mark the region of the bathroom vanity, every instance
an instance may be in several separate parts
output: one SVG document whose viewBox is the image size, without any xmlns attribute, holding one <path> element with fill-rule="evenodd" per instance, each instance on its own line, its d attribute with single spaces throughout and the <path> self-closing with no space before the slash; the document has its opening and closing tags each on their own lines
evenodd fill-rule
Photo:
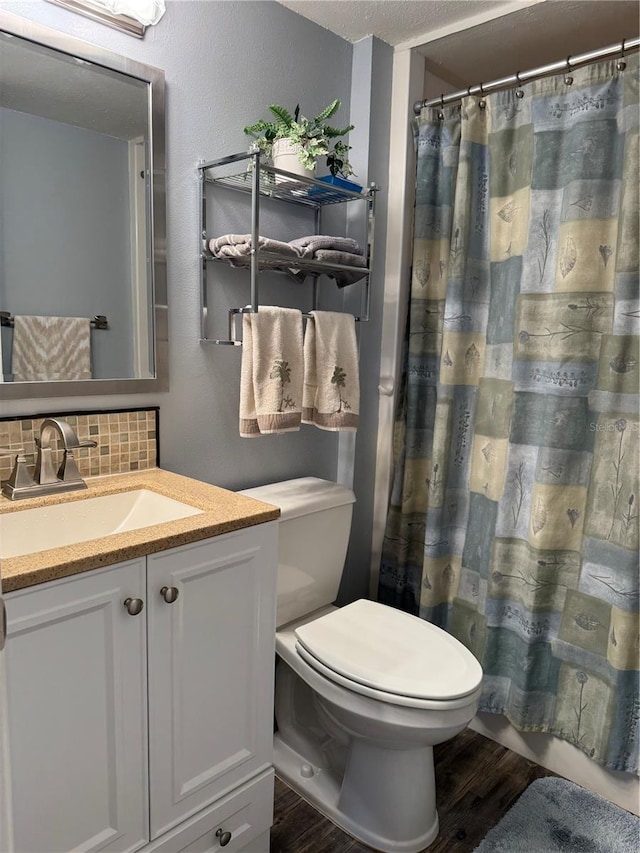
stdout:
<svg viewBox="0 0 640 853">
<path fill-rule="evenodd" d="M 201 853 L 222 849 L 259 853 L 268 851 L 273 799 L 272 742 L 277 510 L 264 503 L 156 469 L 144 472 L 89 480 L 87 493 L 65 497 L 81 506 L 84 499 L 145 488 L 200 509 L 196 515 L 30 554 L 5 558 L 2 568 L 8 623 L 6 653 L 10 762 L 16 851 L 152 851 Z M 41 498 L 0 506 L 0 520 L 14 512 L 60 504 L 60 499 Z"/>
</svg>

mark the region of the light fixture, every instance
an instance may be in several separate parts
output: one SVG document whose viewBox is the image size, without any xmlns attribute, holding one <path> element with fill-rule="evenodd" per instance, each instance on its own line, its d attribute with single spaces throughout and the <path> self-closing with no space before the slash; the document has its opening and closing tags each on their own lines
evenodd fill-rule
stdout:
<svg viewBox="0 0 640 853">
<path fill-rule="evenodd" d="M 156 24 L 166 12 L 165 0 L 47 0 L 51 2 L 139 38 L 143 38 L 147 26 Z"/>
</svg>

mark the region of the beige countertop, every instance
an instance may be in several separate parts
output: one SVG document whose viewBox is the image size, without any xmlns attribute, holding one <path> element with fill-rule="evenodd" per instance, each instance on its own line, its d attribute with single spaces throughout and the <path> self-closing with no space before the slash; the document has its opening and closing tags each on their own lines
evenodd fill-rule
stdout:
<svg viewBox="0 0 640 853">
<path fill-rule="evenodd" d="M 125 474 L 86 478 L 88 490 L 12 501 L 0 496 L 0 514 L 138 489 L 147 489 L 201 509 L 202 513 L 194 516 L 26 555 L 3 559 L 0 566 L 3 592 L 8 592 L 142 556 L 276 519 L 279 515 L 279 508 L 233 492 L 160 469 L 151 469 Z"/>
</svg>

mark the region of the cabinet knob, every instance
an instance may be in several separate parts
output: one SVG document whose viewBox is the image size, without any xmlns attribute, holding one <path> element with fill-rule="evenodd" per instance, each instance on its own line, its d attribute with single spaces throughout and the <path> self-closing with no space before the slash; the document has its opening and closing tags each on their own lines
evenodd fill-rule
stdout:
<svg viewBox="0 0 640 853">
<path fill-rule="evenodd" d="M 129 615 L 134 616 L 140 614 L 144 607 L 144 603 L 142 599 L 138 598 L 130 598 L 125 599 L 123 603 Z"/>
<path fill-rule="evenodd" d="M 220 828 L 215 832 L 215 837 L 219 839 L 220 846 L 223 847 L 228 845 L 232 838 L 232 833 L 228 831 L 224 831 Z"/>
<path fill-rule="evenodd" d="M 160 593 L 164 600 L 167 604 L 171 604 L 175 602 L 178 597 L 179 593 L 178 589 L 174 587 L 163 586 L 160 591 Z"/>
</svg>

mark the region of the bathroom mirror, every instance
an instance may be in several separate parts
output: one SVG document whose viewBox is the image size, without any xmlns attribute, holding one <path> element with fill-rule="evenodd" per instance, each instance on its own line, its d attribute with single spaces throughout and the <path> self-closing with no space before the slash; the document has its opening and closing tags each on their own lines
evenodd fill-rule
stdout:
<svg viewBox="0 0 640 853">
<path fill-rule="evenodd" d="M 0 10 L 0 317 L 1 363 L 0 400 L 50 396 L 142 392 L 167 388 L 167 306 L 165 230 L 164 72 Z M 71 336 L 67 318 L 85 318 L 83 343 L 89 350 L 90 372 L 77 379 L 67 373 L 65 351 Z M 42 364 L 60 350 L 62 354 L 50 375 L 33 370 L 32 363 Z"/>
</svg>

